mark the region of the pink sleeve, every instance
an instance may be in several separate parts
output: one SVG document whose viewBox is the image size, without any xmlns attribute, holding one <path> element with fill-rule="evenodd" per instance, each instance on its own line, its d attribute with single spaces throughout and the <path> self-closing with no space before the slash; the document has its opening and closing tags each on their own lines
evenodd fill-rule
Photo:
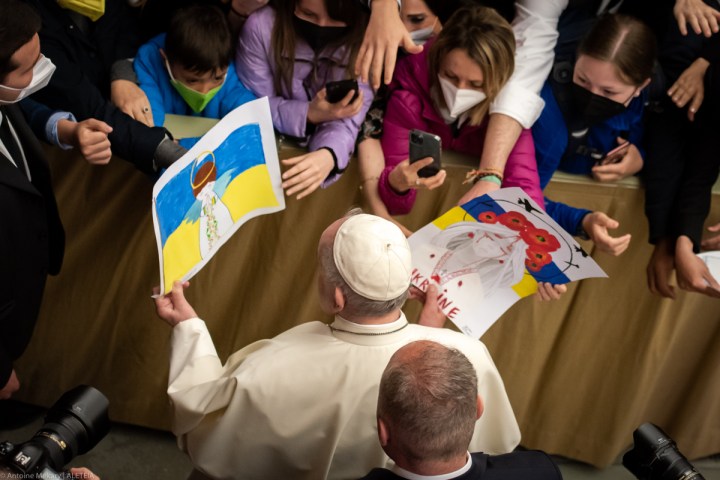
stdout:
<svg viewBox="0 0 720 480">
<path fill-rule="evenodd" d="M 541 191 L 533 140 L 530 129 L 524 129 L 521 133 L 514 147 L 509 156 L 505 167 L 504 176 L 502 187 L 521 187 L 528 196 L 530 196 L 544 211 L 544 197 Z"/>
<path fill-rule="evenodd" d="M 380 196 L 391 215 L 400 215 L 409 213 L 416 199 L 416 190 L 411 190 L 401 194 L 391 188 L 388 177 L 391 171 L 400 163 L 409 157 L 409 132 L 413 129 L 427 129 L 421 117 L 422 108 L 420 100 L 413 94 L 405 90 L 395 90 L 389 99 L 383 123 L 383 134 L 381 142 L 385 160 L 385 168 L 380 176 L 378 187 Z"/>
</svg>

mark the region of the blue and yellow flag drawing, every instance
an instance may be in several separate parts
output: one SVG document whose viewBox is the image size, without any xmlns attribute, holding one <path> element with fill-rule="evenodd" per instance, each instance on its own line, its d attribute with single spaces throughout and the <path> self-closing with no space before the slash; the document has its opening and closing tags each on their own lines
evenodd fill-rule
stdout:
<svg viewBox="0 0 720 480">
<path fill-rule="evenodd" d="M 241 106 L 229 114 L 207 133 L 192 149 L 165 172 L 155 186 L 153 193 L 153 215 L 160 259 L 162 292 L 167 294 L 175 280 L 187 280 L 199 271 L 245 221 L 259 215 L 278 211 L 285 208 L 275 141 L 267 99 L 263 98 Z"/>
</svg>

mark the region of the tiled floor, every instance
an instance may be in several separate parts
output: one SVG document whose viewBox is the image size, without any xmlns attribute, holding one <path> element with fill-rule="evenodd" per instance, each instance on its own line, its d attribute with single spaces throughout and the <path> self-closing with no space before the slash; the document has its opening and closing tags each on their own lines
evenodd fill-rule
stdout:
<svg viewBox="0 0 720 480">
<path fill-rule="evenodd" d="M 104 480 L 137 479 L 170 480 L 184 480 L 192 468 L 188 458 L 178 450 L 173 436 L 168 433 L 131 426 L 116 424 L 102 441 L 88 453 L 71 461 L 71 466 L 87 466 Z M 563 459 L 556 458 L 565 480 L 587 479 L 594 480 L 631 480 L 635 478 L 621 465 L 614 465 L 604 470 L 598 470 L 592 467 Z M 19 443 L 29 440 L 42 424 L 42 411 L 38 410 L 37 417 L 33 422 L 21 428 L 12 430 L 0 430 L 0 441 L 9 441 Z M 720 456 L 692 462 L 704 476 L 706 480 L 720 480 Z"/>
</svg>

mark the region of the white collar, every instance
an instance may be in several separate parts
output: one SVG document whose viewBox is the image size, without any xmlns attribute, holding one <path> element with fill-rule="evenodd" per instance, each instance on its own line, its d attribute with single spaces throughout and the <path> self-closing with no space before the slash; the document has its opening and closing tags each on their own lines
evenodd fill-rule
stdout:
<svg viewBox="0 0 720 480">
<path fill-rule="evenodd" d="M 9 118 L 5 119 L 1 109 L 0 112 L 0 124 L 4 121 L 8 122 L 10 132 L 14 139 L 17 145 L 21 155 L 26 176 L 27 176 L 28 180 L 32 179 L 27 162 L 24 150 L 12 124 L 9 122 Z M 7 147 L 3 143 L 0 139 L 0 151 L 15 167 L 20 168 L 16 162 L 16 159 L 12 158 Z"/>
<path fill-rule="evenodd" d="M 401 477 L 408 480 L 450 480 L 458 477 L 469 471 L 472 465 L 472 458 L 469 452 L 467 454 L 467 461 L 465 465 L 456 471 L 439 475 L 433 475 L 429 476 L 416 474 L 408 471 L 396 465 L 392 466 L 392 472 Z"/>
</svg>

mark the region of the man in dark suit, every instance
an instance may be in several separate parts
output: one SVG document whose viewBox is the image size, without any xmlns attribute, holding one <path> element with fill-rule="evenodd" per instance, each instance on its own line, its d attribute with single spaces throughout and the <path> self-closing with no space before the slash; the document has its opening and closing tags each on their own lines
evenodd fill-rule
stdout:
<svg viewBox="0 0 720 480">
<path fill-rule="evenodd" d="M 35 99 L 51 108 L 72 112 L 79 121 L 94 118 L 102 121 L 114 128 L 109 135 L 113 153 L 133 164 L 138 169 L 152 176 L 182 156 L 185 149 L 174 143 L 163 127 L 150 127 L 123 112 L 110 101 L 112 80 L 122 80 L 117 71 L 112 68 L 116 61 L 133 57 L 142 43 L 136 9 L 131 9 L 126 0 L 105 0 L 103 12 L 94 20 L 73 10 L 71 5 L 64 9 L 56 0 L 23 0 L 36 9 L 42 19 L 42 27 L 39 32 L 43 54 L 52 60 L 57 68 L 48 86 L 36 95 Z M 145 113 L 150 111 L 148 103 L 144 108 Z"/>
<path fill-rule="evenodd" d="M 41 25 L 40 17 L 30 8 L 17 0 L 3 0 L 0 4 L 0 399 L 8 398 L 20 387 L 12 362 L 23 353 L 30 339 L 38 314 L 47 274 L 57 274 L 61 267 L 64 249 L 64 234 L 51 184 L 50 173 L 41 148 L 15 103 L 43 86 L 52 74 L 53 67 L 40 53 L 38 31 Z"/>
<path fill-rule="evenodd" d="M 363 480 L 384 480 L 415 479 L 427 476 L 442 476 L 447 479 L 468 480 L 517 479 L 528 480 L 553 480 L 562 478 L 559 470 L 547 454 L 539 451 L 520 451 L 494 456 L 481 453 L 468 453 L 468 447 L 476 420 L 483 414 L 483 403 L 477 392 L 477 378 L 475 370 L 465 355 L 458 351 L 435 342 L 423 340 L 410 343 L 399 349 L 391 358 L 382 376 L 380 385 L 377 412 L 378 435 L 384 451 L 397 464 L 390 470 L 375 467 Z"/>
</svg>

